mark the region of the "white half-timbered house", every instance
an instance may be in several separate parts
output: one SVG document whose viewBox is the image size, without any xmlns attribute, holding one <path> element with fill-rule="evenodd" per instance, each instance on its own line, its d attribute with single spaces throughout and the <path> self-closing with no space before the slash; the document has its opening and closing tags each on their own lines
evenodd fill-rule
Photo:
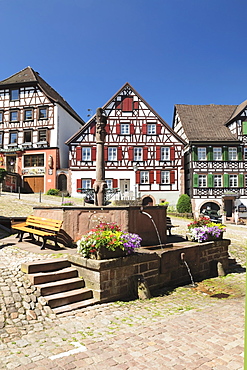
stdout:
<svg viewBox="0 0 247 370">
<path fill-rule="evenodd" d="M 170 205 L 175 205 L 179 196 L 183 191 L 183 175 L 182 150 L 184 142 L 172 129 L 133 88 L 130 84 L 126 83 L 102 108 L 108 119 L 106 128 L 107 132 L 104 154 L 106 180 L 108 188 L 119 188 L 118 199 L 131 199 L 142 198 L 143 204 L 158 204 L 162 201 L 168 201 Z M 80 195 L 80 189 L 91 188 L 96 176 L 96 169 L 95 116 L 93 116 L 80 130 L 67 141 L 69 148 L 69 164 L 71 176 L 71 192 L 73 196 Z"/>
<path fill-rule="evenodd" d="M 184 148 L 185 188 L 185 192 L 191 197 L 192 201 L 193 211 L 196 217 L 205 209 L 217 210 L 230 221 L 234 221 L 237 217 L 247 217 L 246 208 L 247 204 L 247 100 L 238 106 L 234 105 L 175 105 L 173 124 L 173 130 L 185 140 L 187 144 Z"/>
<path fill-rule="evenodd" d="M 45 192 L 52 188 L 60 188 L 60 190 L 66 190 L 66 186 L 68 171 L 68 148 L 65 141 L 81 127 L 85 123 L 64 99 L 34 71 L 30 66 L 0 82 L 0 167 L 5 168 L 9 174 L 5 181 L 5 189 L 16 191 L 18 187 L 27 192 Z"/>
</svg>

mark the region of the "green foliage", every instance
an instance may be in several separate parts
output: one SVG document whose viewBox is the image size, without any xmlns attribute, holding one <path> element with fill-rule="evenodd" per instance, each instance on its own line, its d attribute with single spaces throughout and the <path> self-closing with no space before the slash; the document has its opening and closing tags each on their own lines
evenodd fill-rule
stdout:
<svg viewBox="0 0 247 370">
<path fill-rule="evenodd" d="M 7 173 L 7 172 L 4 168 L 0 168 L 0 183 L 2 183 Z"/>
<path fill-rule="evenodd" d="M 192 211 L 191 199 L 190 198 L 187 194 L 182 194 L 179 198 L 176 206 L 179 213 L 191 213 Z"/>
<path fill-rule="evenodd" d="M 167 201 L 162 201 L 164 202 L 160 202 L 159 205 L 160 206 L 169 206 L 169 202 Z"/>
<path fill-rule="evenodd" d="M 58 195 L 60 191 L 59 189 L 49 189 L 46 194 L 47 195 L 53 195 L 58 196 Z"/>
</svg>

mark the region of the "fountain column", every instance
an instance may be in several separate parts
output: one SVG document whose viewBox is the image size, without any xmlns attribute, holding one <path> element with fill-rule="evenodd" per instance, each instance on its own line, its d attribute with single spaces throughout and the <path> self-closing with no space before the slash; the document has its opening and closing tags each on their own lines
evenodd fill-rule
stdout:
<svg viewBox="0 0 247 370">
<path fill-rule="evenodd" d="M 97 145 L 96 154 L 96 180 L 93 186 L 95 193 L 95 197 L 94 204 L 97 206 L 105 206 L 105 190 L 107 186 L 105 179 L 105 173 L 104 150 L 104 145 L 105 141 L 106 133 L 105 127 L 107 123 L 107 117 L 103 113 L 103 108 L 97 108 L 96 115 L 96 147 Z"/>
</svg>

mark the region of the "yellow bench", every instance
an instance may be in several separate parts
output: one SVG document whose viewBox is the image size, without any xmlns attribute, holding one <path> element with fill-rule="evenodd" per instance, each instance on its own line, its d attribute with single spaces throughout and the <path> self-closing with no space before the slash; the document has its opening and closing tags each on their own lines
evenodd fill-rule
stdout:
<svg viewBox="0 0 247 370">
<path fill-rule="evenodd" d="M 33 216 L 31 215 L 27 217 L 25 222 L 14 224 L 13 223 L 12 228 L 18 230 L 17 238 L 19 236 L 19 242 L 21 242 L 23 238 L 24 233 L 29 233 L 33 240 L 34 238 L 34 234 L 42 237 L 43 241 L 41 249 L 45 249 L 47 239 L 54 239 L 56 247 L 58 247 L 57 242 L 57 235 L 61 228 L 63 221 Z"/>
</svg>

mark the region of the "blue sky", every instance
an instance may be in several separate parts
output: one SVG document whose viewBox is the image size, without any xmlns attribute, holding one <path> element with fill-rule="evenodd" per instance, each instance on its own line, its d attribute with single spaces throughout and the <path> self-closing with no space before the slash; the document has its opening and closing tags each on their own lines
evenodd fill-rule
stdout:
<svg viewBox="0 0 247 370">
<path fill-rule="evenodd" d="M 247 0 L 74 0 L 0 0 L 2 36 L 1 40 L 0 81 L 30 65 L 72 106 L 83 119 L 87 120 L 88 108 L 95 112 L 96 108 L 105 104 L 122 86 L 125 82 L 129 82 L 169 125 L 172 121 L 174 104 L 238 104 L 247 99 L 247 35 L 246 26 Z"/>
</svg>

